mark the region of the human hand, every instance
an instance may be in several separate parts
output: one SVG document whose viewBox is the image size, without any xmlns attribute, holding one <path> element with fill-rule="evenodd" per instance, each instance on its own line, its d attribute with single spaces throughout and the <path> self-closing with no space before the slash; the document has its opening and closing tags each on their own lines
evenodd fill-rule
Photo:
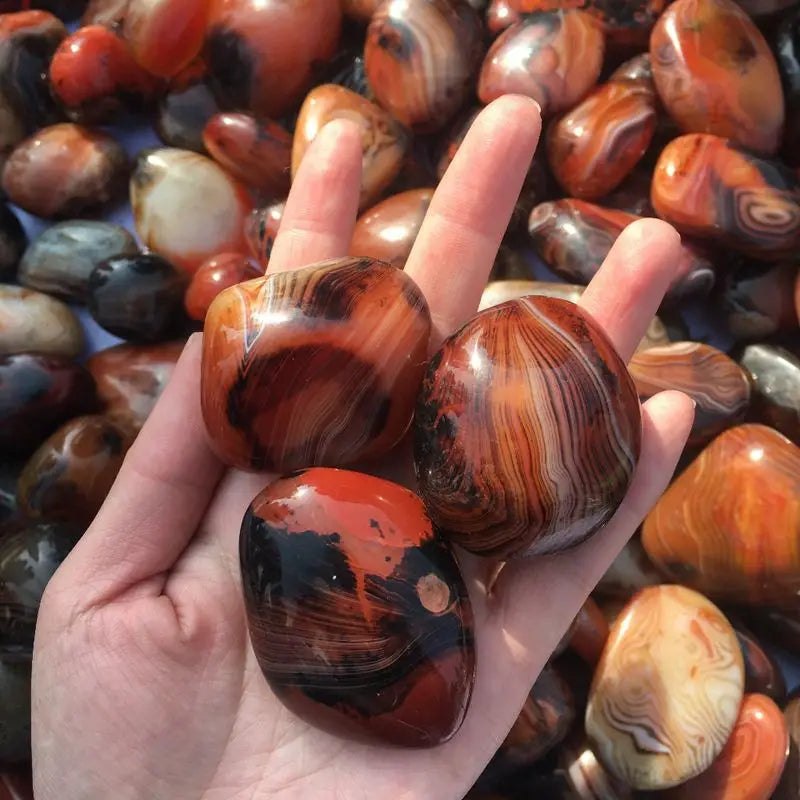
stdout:
<svg viewBox="0 0 800 800">
<path fill-rule="evenodd" d="M 168 800 L 266 798 L 351 800 L 379 796 L 408 800 L 455 800 L 466 793 L 512 725 L 532 684 L 584 600 L 665 487 L 684 445 L 693 417 L 691 401 L 679 392 L 664 392 L 644 404 L 641 458 L 630 491 L 609 525 L 588 542 L 564 554 L 508 563 L 490 592 L 486 590 L 492 564 L 459 551 L 458 558 L 469 588 L 475 619 L 477 674 L 472 701 L 462 729 L 447 744 L 428 750 L 405 750 L 343 741 L 308 726 L 277 702 L 261 673 L 248 638 L 239 576 L 238 535 L 244 510 L 270 478 L 224 469 L 208 447 L 200 411 L 200 341 L 191 339 L 167 389 L 135 442 L 99 515 L 48 586 L 39 613 L 33 667 L 33 751 L 36 797 L 42 800 L 153 798 Z M 474 313 L 539 137 L 541 122 L 535 103 L 508 95 L 492 103 L 477 118 L 438 189 L 406 267 L 427 298 L 434 323 L 433 348 Z M 270 271 L 287 270 L 347 253 L 358 202 L 361 154 L 358 130 L 348 122 L 326 125 L 307 154 L 295 180 L 271 257 Z M 602 326 L 624 359 L 629 359 L 672 279 L 680 237 L 664 222 L 643 219 L 622 233 L 580 304 Z M 377 469 L 394 477 L 411 474 L 406 450 L 399 448 Z"/>
</svg>

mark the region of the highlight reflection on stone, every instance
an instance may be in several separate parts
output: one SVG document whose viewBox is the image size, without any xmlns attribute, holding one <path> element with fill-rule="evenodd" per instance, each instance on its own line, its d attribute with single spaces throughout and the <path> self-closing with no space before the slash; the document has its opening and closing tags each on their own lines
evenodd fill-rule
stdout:
<svg viewBox="0 0 800 800">
<path fill-rule="evenodd" d="M 281 702 L 308 723 L 339 734 L 412 747 L 429 747 L 448 740 L 461 726 L 470 698 L 474 677 L 472 617 L 467 590 L 450 549 L 435 534 L 420 499 L 401 486 L 365 474 L 316 467 L 277 481 L 259 493 L 245 514 L 240 534 L 240 562 L 251 641 L 262 671 Z"/>
<path fill-rule="evenodd" d="M 662 585 L 641 590 L 628 604 L 614 624 L 601 661 L 596 670 L 586 713 L 586 731 L 598 757 L 613 774 L 637 790 L 665 789 L 683 782 L 706 770 L 723 749 L 735 725 L 743 695 L 744 673 L 741 653 L 734 631 L 721 612 L 703 596 L 682 586 Z"/>
<path fill-rule="evenodd" d="M 560 551 L 583 541 L 608 521 L 627 491 L 640 448 L 641 426 L 638 398 L 627 370 L 603 331 L 574 304 L 553 298 L 530 297 L 508 302 L 483 311 L 446 340 L 430 361 L 417 403 L 414 424 L 414 454 L 421 495 L 434 523 L 455 541 L 474 553 L 499 557 Z"/>
</svg>

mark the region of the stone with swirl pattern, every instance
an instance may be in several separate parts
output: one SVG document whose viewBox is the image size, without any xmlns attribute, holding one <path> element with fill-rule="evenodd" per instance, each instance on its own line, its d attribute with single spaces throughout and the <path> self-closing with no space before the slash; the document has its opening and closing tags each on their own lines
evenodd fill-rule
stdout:
<svg viewBox="0 0 800 800">
<path fill-rule="evenodd" d="M 746 424 L 728 430 L 715 439 L 670 486 L 645 519 L 642 534 L 642 542 L 651 560 L 672 579 L 691 586 L 715 599 L 741 604 L 796 606 L 800 585 L 800 448 L 772 429 L 762 425 Z"/>
<path fill-rule="evenodd" d="M 650 50 L 654 78 L 660 97 L 669 113 L 684 131 L 709 133 L 728 138 L 747 148 L 769 155 L 774 154 L 780 145 L 784 121 L 784 98 L 776 61 L 764 37 L 742 8 L 732 0 L 678 0 L 669 5 L 656 24 L 651 37 Z"/>
<path fill-rule="evenodd" d="M 187 313 L 192 319 L 203 321 L 211 303 L 220 292 L 229 287 L 250 279 L 259 278 L 264 271 L 256 265 L 250 256 L 239 253 L 222 253 L 204 262 L 193 275 L 184 297 L 184 306 Z"/>
<path fill-rule="evenodd" d="M 762 694 L 745 694 L 733 732 L 723 750 L 708 769 L 696 777 L 660 795 L 660 800 L 747 800 L 769 800 L 780 779 L 786 763 L 789 747 L 789 739 L 786 722 L 780 709 L 773 700 Z"/>
<path fill-rule="evenodd" d="M 544 115 L 551 115 L 569 109 L 584 97 L 597 82 L 601 70 L 604 53 L 604 39 L 601 25 L 587 13 L 577 10 L 532 13 L 502 33 L 495 41 L 486 56 L 479 76 L 478 93 L 481 102 L 488 103 L 505 93 L 525 94 L 538 102 Z"/>
<path fill-rule="evenodd" d="M 696 236 L 764 260 L 795 253 L 800 241 L 800 178 L 781 163 L 760 157 L 723 138 L 709 134 L 693 133 L 676 138 L 664 148 L 654 170 L 651 199 L 658 215 L 675 226 L 683 234 Z"/>
<path fill-rule="evenodd" d="M 594 89 L 592 93 L 549 127 L 546 140 L 548 162 L 553 173 L 567 195 L 588 200 L 601 198 L 615 189 L 643 157 L 652 140 L 656 125 L 656 96 L 652 81 L 619 79 L 613 80 Z"/>
<path fill-rule="evenodd" d="M 721 612 L 707 599 L 689 588 L 675 585 L 662 585 L 644 589 L 632 598 L 616 620 L 594 676 L 585 717 L 587 735 L 596 754 L 613 775 L 637 790 L 665 789 L 676 786 L 708 769 L 723 749 L 735 725 L 743 695 L 744 675 L 742 656 L 734 630 Z"/>
<path fill-rule="evenodd" d="M 696 402 L 694 422 L 689 437 L 690 445 L 705 444 L 724 429 L 742 421 L 750 403 L 751 387 L 747 374 L 735 361 L 716 348 L 702 343 L 685 341 L 636 353 L 628 363 L 642 403 L 662 390 L 673 389 L 687 393 Z"/>
<path fill-rule="evenodd" d="M 254 210 L 245 221 L 244 229 L 247 248 L 262 268 L 266 270 L 273 245 L 281 224 L 286 202 L 282 200 Z"/>
<path fill-rule="evenodd" d="M 314 467 L 273 483 L 258 494 L 243 517 L 239 545 L 242 580 L 250 635 L 257 660 L 273 691 L 286 707 L 312 725 L 343 735 L 412 747 L 430 747 L 448 740 L 460 728 L 471 696 L 475 666 L 472 613 L 467 590 L 449 546 L 438 537 L 418 497 L 404 487 L 362 473 Z"/>
<path fill-rule="evenodd" d="M 576 305 L 561 299 L 532 296 L 485 309 L 449 338 L 430 360 L 416 407 L 414 426 L 414 452 L 420 492 L 434 523 L 460 545 L 477 554 L 500 557 L 558 552 L 586 540 L 609 520 L 627 492 L 641 447 L 641 417 L 635 388 L 623 362 L 600 327 Z"/>
<path fill-rule="evenodd" d="M 314 88 L 307 96 L 300 110 L 293 139 L 291 164 L 294 177 L 307 150 L 323 126 L 334 119 L 348 119 L 356 123 L 361 131 L 362 147 L 362 168 L 360 205 L 362 209 L 378 201 L 388 186 L 398 174 L 410 143 L 410 138 L 402 126 L 380 107 L 355 92 L 338 85 L 326 84 Z"/>
<path fill-rule="evenodd" d="M 391 115 L 416 133 L 427 133 L 441 130 L 471 95 L 475 76 L 484 52 L 482 23 L 478 15 L 464 0 L 386 0 L 377 10 L 369 23 L 364 51 L 366 75 L 377 100 Z"/>
<path fill-rule="evenodd" d="M 579 800 L 632 800 L 634 793 L 628 785 L 611 774 L 597 758 L 582 730 L 576 730 L 565 742 L 559 751 L 559 764 L 571 793 L 563 794 L 564 800 L 575 798 Z"/>
<path fill-rule="evenodd" d="M 413 280 L 396 267 L 366 258 L 345 257 L 284 273 L 278 273 L 232 286 L 216 297 L 206 314 L 202 366 L 202 410 L 212 445 L 225 463 L 245 469 L 285 472 L 309 466 L 341 466 L 385 453 L 398 442 L 410 425 L 415 400 L 425 368 L 431 324 L 427 303 Z"/>
<path fill-rule="evenodd" d="M 531 212 L 528 224 L 528 232 L 535 252 L 559 275 L 570 282 L 588 284 L 597 272 L 620 233 L 640 216 L 616 209 L 610 209 L 578 199 L 565 198 L 538 204 Z M 665 302 L 675 302 L 688 295 L 702 295 L 708 293 L 715 281 L 715 266 L 702 249 L 689 242 L 682 242 L 680 258 L 674 268 L 674 277 L 665 297 Z"/>
</svg>

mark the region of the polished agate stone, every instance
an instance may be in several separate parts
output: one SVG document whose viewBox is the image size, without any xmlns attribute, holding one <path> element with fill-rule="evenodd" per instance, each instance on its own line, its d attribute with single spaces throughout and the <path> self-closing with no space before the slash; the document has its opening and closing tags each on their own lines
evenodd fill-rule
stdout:
<svg viewBox="0 0 800 800">
<path fill-rule="evenodd" d="M 283 113 L 299 101 L 311 82 L 314 65 L 329 60 L 335 53 L 341 29 L 341 10 L 339 0 L 318 0 L 312 3 L 301 0 L 210 0 L 204 50 L 216 96 L 224 107 L 252 112 L 256 117 L 273 118 Z"/>
<path fill-rule="evenodd" d="M 572 199 L 563 199 L 539 204 L 532 210 L 528 224 L 528 231 L 534 250 L 559 275 L 570 282 L 588 284 L 597 272 L 620 233 L 630 224 L 641 217 L 619 210 L 606 208 L 584 201 Z M 702 295 L 710 290 L 715 280 L 715 267 L 700 249 L 685 241 L 681 246 L 681 256 L 674 269 L 674 277 L 665 297 L 665 302 L 675 302 L 688 295 Z"/>
<path fill-rule="evenodd" d="M 767 154 L 774 154 L 780 144 L 784 120 L 784 100 L 776 61 L 765 39 L 748 15 L 732 0 L 677 0 L 668 6 L 654 27 L 650 45 L 653 75 L 660 97 L 668 112 L 684 131 L 709 133 L 728 138 L 750 149 Z"/>
<path fill-rule="evenodd" d="M 21 661 L 0 661 L 0 707 L 3 711 L 0 715 L 0 764 L 23 764 L 31 760 L 31 661 Z"/>
<path fill-rule="evenodd" d="M 203 321 L 211 303 L 220 292 L 229 287 L 261 276 L 263 272 L 248 256 L 238 253 L 223 253 L 208 260 L 201 265 L 192 277 L 184 297 L 184 306 L 189 316 L 197 321 Z"/>
<path fill-rule="evenodd" d="M 785 162 L 794 167 L 800 167 L 800 6 L 786 16 L 778 27 L 773 40 L 773 46 L 782 80 L 786 105 L 786 117 L 783 142 L 781 153 Z"/>
<path fill-rule="evenodd" d="M 796 444 L 800 444 L 800 359 L 784 348 L 767 344 L 752 344 L 745 348 L 739 362 L 750 378 L 752 385 L 752 415 L 760 421 L 775 429 L 789 438 Z"/>
<path fill-rule="evenodd" d="M 560 299 L 532 296 L 485 309 L 449 338 L 430 360 L 417 402 L 414 423 L 414 454 L 420 492 L 432 521 L 454 541 L 474 553 L 497 557 L 558 552 L 581 542 L 606 525 L 627 492 L 639 454 L 641 438 L 641 417 L 633 381 L 605 333 L 578 306 Z"/>
<path fill-rule="evenodd" d="M 3 123 L 0 127 L 0 167 L 14 146 L 41 127 L 57 122 L 62 116 L 51 95 L 47 76 L 50 59 L 61 41 L 67 36 L 67 29 L 57 17 L 43 10 L 25 10 L 0 15 L 0 113 Z"/>
<path fill-rule="evenodd" d="M 129 0 L 125 13 L 123 28 L 124 37 L 129 44 L 133 57 L 150 74 L 166 77 L 174 76 L 195 57 L 203 46 L 208 5 L 206 0 Z"/>
<path fill-rule="evenodd" d="M 64 356 L 35 353 L 20 353 L 13 355 L 0 355 L 0 451 L 5 455 L 27 456 L 59 426 L 73 417 L 93 411 L 96 405 L 94 381 L 86 369 Z"/>
<path fill-rule="evenodd" d="M 0 202 L 0 280 L 14 279 L 18 263 L 28 243 L 27 236 L 20 222 L 12 210 L 4 204 Z"/>
<path fill-rule="evenodd" d="M 500 35 L 487 53 L 479 76 L 478 95 L 482 102 L 488 103 L 504 94 L 513 93 L 527 95 L 537 101 L 544 115 L 557 113 L 569 109 L 582 99 L 596 83 L 602 66 L 604 51 L 604 39 L 601 26 L 587 13 L 576 10 L 561 10 L 527 16 Z"/>
<path fill-rule="evenodd" d="M 82 529 L 68 524 L 57 522 L 23 522 L 17 529 L 13 528 L 0 539 L 0 657 L 17 659 L 32 657 L 35 629 L 40 602 L 47 583 L 82 535 Z"/>
<path fill-rule="evenodd" d="M 787 760 L 789 745 L 787 726 L 781 711 L 772 699 L 762 694 L 745 694 L 737 721 L 729 740 L 722 751 L 708 769 L 701 774 L 666 793 L 664 800 L 714 800 L 769 800 L 780 779 Z"/>
<path fill-rule="evenodd" d="M 273 274 L 226 289 L 214 300 L 206 316 L 202 368 L 202 408 L 211 443 L 225 463 L 245 469 L 285 472 L 308 466 L 344 465 L 385 453 L 397 443 L 409 427 L 415 400 L 426 363 L 431 321 L 427 303 L 414 282 L 402 271 L 372 259 L 347 257 L 317 264 L 294 272 Z"/>
<path fill-rule="evenodd" d="M 652 63 L 649 52 L 647 53 L 641 53 L 621 63 L 611 74 L 608 79 L 609 82 L 621 82 L 630 81 L 643 83 L 645 86 L 653 87 Z"/>
<path fill-rule="evenodd" d="M 260 121 L 248 114 L 238 113 L 219 113 L 210 118 L 206 124 L 202 135 L 206 150 L 221 166 L 239 180 L 266 197 L 283 197 L 288 193 L 291 180 L 290 176 L 292 135 L 279 124 L 270 120 Z"/>
<path fill-rule="evenodd" d="M 280 227 L 285 207 L 285 201 L 281 200 L 264 207 L 253 210 L 245 222 L 245 236 L 249 252 L 253 255 L 261 267 L 266 269 L 274 242 Z"/>
<path fill-rule="evenodd" d="M 204 63 L 193 63 L 170 82 L 169 90 L 161 97 L 153 124 L 153 128 L 163 143 L 175 148 L 193 151 L 204 155 L 208 155 L 203 138 L 203 133 L 208 122 L 221 110 L 209 84 L 207 70 Z"/>
<path fill-rule="evenodd" d="M 348 89 L 338 85 L 326 84 L 315 88 L 308 94 L 300 110 L 295 129 L 291 157 L 292 178 L 296 175 L 305 154 L 321 129 L 329 122 L 338 118 L 348 119 L 356 123 L 361 130 L 362 164 L 360 205 L 362 209 L 376 202 L 398 174 L 411 141 L 406 131 L 382 108 Z M 426 0 L 412 0 L 419 3 Z"/>
<path fill-rule="evenodd" d="M 139 158 L 130 183 L 130 194 L 134 220 L 139 236 L 147 247 L 191 274 L 207 259 L 222 252 L 245 251 L 244 223 L 252 208 L 252 201 L 245 187 L 226 172 L 215 162 L 194 152 L 172 148 L 164 148 L 143 153 Z"/>
<path fill-rule="evenodd" d="M 87 526 L 96 515 L 115 479 L 131 441 L 130 432 L 105 416 L 88 415 L 76 418 L 62 426 L 41 445 L 27 462 L 19 478 L 17 493 L 20 509 L 32 520 L 58 520 Z"/>
<path fill-rule="evenodd" d="M 706 443 L 723 430 L 741 421 L 748 409 L 751 391 L 750 382 L 746 373 L 736 362 L 717 348 L 697 342 L 677 342 L 662 348 L 652 348 L 635 354 L 629 362 L 628 368 L 634 380 L 641 402 L 645 401 L 661 391 L 670 389 L 682 391 L 695 401 L 695 416 L 688 442 L 693 445 Z"/>
<path fill-rule="evenodd" d="M 56 224 L 44 230 L 28 247 L 19 266 L 18 281 L 27 287 L 72 301 L 86 302 L 89 277 L 95 267 L 107 258 L 119 255 L 131 255 L 138 252 L 138 246 L 133 235 L 120 226 L 112 223 L 92 220 L 71 220 Z"/>
<path fill-rule="evenodd" d="M 746 262 L 730 272 L 725 279 L 719 304 L 728 333 L 736 340 L 748 341 L 761 340 L 775 333 L 796 331 L 798 327 L 798 317 L 793 295 L 794 283 L 798 273 L 797 265 L 791 262 L 778 262 L 769 266 L 757 262 Z"/>
<path fill-rule="evenodd" d="M 308 723 L 338 734 L 410 747 L 430 747 L 454 736 L 465 716 L 474 682 L 473 622 L 467 590 L 450 549 L 436 534 L 419 498 L 401 486 L 365 474 L 316 467 L 277 481 L 258 494 L 243 517 L 239 545 L 242 581 L 251 641 L 259 664 L 273 691 L 285 706 Z"/>
<path fill-rule="evenodd" d="M 357 221 L 350 244 L 350 254 L 354 256 L 364 256 L 380 260 L 402 269 L 405 265 L 422 224 L 434 192 L 433 188 L 413 189 L 391 196 L 364 212 Z"/>
<path fill-rule="evenodd" d="M 491 34 L 496 35 L 507 29 L 509 27 L 521 21 L 522 15 L 513 7 L 512 0 L 491 0 L 486 15 L 487 26 Z"/>
<path fill-rule="evenodd" d="M 154 345 L 121 344 L 97 352 L 89 358 L 86 365 L 95 380 L 98 397 L 106 415 L 120 422 L 127 428 L 137 430 L 142 426 L 151 412 L 173 373 L 175 365 L 184 347 L 184 342 L 177 341 Z"/>
<path fill-rule="evenodd" d="M 26 351 L 75 357 L 82 351 L 84 344 L 83 330 L 77 318 L 67 305 L 45 294 L 19 286 L 0 284 L 0 354 L 10 354 Z"/>
<path fill-rule="evenodd" d="M 628 785 L 614 777 L 598 760 L 582 730 L 576 730 L 563 744 L 559 753 L 559 767 L 565 776 L 570 792 L 563 796 L 563 800 L 632 800 L 633 792 Z"/>
<path fill-rule="evenodd" d="M 634 536 L 626 542 L 624 546 L 598 583 L 594 591 L 596 597 L 627 600 L 641 589 L 661 583 L 663 579 L 660 573 L 652 563 L 647 555 L 638 536 Z"/>
<path fill-rule="evenodd" d="M 800 695 L 796 694 L 785 706 L 783 712 L 789 735 L 789 753 L 780 782 L 773 796 L 773 800 L 797 800 L 800 796 Z"/>
<path fill-rule="evenodd" d="M 738 603 L 792 605 L 800 591 L 800 550 L 796 547 L 800 529 L 800 449 L 774 430 L 761 425 L 746 424 L 720 434 L 670 486 L 645 519 L 642 535 L 642 542 L 650 558 L 672 579 L 691 586 L 713 598 Z"/>
<path fill-rule="evenodd" d="M 578 105 L 549 126 L 546 142 L 549 166 L 565 193 L 576 198 L 591 199 L 601 198 L 618 186 L 645 154 L 653 137 L 656 123 L 656 95 L 652 86 L 643 81 L 617 80 L 598 87 Z"/>
<path fill-rule="evenodd" d="M 614 624 L 602 658 L 596 670 L 586 712 L 586 732 L 598 758 L 619 779 L 639 790 L 665 789 L 688 780 L 706 770 L 721 753 L 735 725 L 743 694 L 744 672 L 742 657 L 734 630 L 719 610 L 705 597 L 683 586 L 663 585 L 644 589 L 633 597 Z"/>
<path fill-rule="evenodd" d="M 184 272 L 156 254 L 145 253 L 129 256 L 117 256 L 100 263 L 92 272 L 89 279 L 87 304 L 94 321 L 118 337 L 132 341 L 149 342 L 161 341 L 178 333 L 183 321 L 183 302 L 189 279 Z"/>
<path fill-rule="evenodd" d="M 124 110 L 141 110 L 159 89 L 159 81 L 135 62 L 128 42 L 103 25 L 93 25 L 78 29 L 63 41 L 52 58 L 49 71 L 50 84 L 53 95 L 75 121 L 94 123 L 113 121 L 115 115 Z"/>
<path fill-rule="evenodd" d="M 651 179 L 651 171 L 643 165 L 639 165 L 628 175 L 618 187 L 603 197 L 598 204 L 604 207 L 625 211 L 639 216 L 650 217 L 655 216 L 650 199 Z"/>
<path fill-rule="evenodd" d="M 120 198 L 123 193 L 129 167 L 127 155 L 120 145 L 107 134 L 70 123 L 61 123 L 42 129 L 19 144 L 8 158 L 2 173 L 2 186 L 11 201 L 30 213 L 47 218 L 65 218 L 89 212 Z"/>
<path fill-rule="evenodd" d="M 599 662 L 609 634 L 609 627 L 603 612 L 596 602 L 590 596 L 584 603 L 570 626 L 566 636 L 568 646 L 585 661 L 594 666 Z"/>
<path fill-rule="evenodd" d="M 745 692 L 764 694 L 779 704 L 784 699 L 786 692 L 786 684 L 780 667 L 755 638 L 754 636 L 738 624 L 733 624 L 742 652 L 745 670 Z"/>
<path fill-rule="evenodd" d="M 367 78 L 378 102 L 403 124 L 415 132 L 426 133 L 442 129 L 469 97 L 474 85 L 474 78 L 483 55 L 482 28 L 478 15 L 467 3 L 460 0 L 385 0 L 374 14 L 368 27 L 365 48 L 365 66 Z"/>
<path fill-rule="evenodd" d="M 565 739 L 576 719 L 576 701 L 568 684 L 554 665 L 548 664 L 542 670 L 528 695 L 517 719 L 494 757 L 490 769 L 501 774 L 533 765 Z"/>
<path fill-rule="evenodd" d="M 654 172 L 651 200 L 658 215 L 675 226 L 681 233 L 701 237 L 760 259 L 771 260 L 782 254 L 794 254 L 800 242 L 800 178 L 779 162 L 763 159 L 722 138 L 705 134 L 689 134 L 673 140 L 662 151 Z"/>
</svg>

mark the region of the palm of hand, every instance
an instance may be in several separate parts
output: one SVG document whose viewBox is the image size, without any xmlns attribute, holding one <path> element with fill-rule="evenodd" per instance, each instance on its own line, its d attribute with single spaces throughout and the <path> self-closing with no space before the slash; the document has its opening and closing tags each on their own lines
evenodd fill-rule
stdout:
<svg viewBox="0 0 800 800">
<path fill-rule="evenodd" d="M 310 728 L 279 705 L 262 676 L 249 643 L 241 596 L 237 544 L 243 511 L 268 478 L 223 470 L 207 447 L 199 411 L 199 341 L 189 343 L 173 379 L 131 451 L 104 508 L 48 588 L 40 613 L 34 661 L 34 769 L 37 798 L 164 798 L 170 800 L 253 798 L 462 798 L 509 729 L 528 690 L 585 597 L 667 483 L 692 421 L 690 401 L 678 393 L 663 393 L 645 404 L 642 458 L 630 493 L 608 528 L 566 556 L 509 565 L 489 595 L 486 588 L 490 565 L 459 552 L 475 615 L 478 666 L 475 692 L 464 726 L 448 744 L 421 752 L 349 743 Z M 429 300 L 437 342 L 473 314 L 538 139 L 540 116 L 531 101 L 509 96 L 492 103 L 478 118 L 435 196 L 407 267 Z M 357 207 L 361 145 L 351 124 L 332 123 L 316 139 L 294 183 L 269 270 L 289 269 L 346 252 Z M 665 223 L 646 221 L 633 225 L 621 237 L 581 303 L 605 329 L 623 357 L 629 357 L 670 282 L 678 238 Z M 394 478 L 411 475 L 407 457 L 396 454 L 376 470 Z"/>
</svg>

